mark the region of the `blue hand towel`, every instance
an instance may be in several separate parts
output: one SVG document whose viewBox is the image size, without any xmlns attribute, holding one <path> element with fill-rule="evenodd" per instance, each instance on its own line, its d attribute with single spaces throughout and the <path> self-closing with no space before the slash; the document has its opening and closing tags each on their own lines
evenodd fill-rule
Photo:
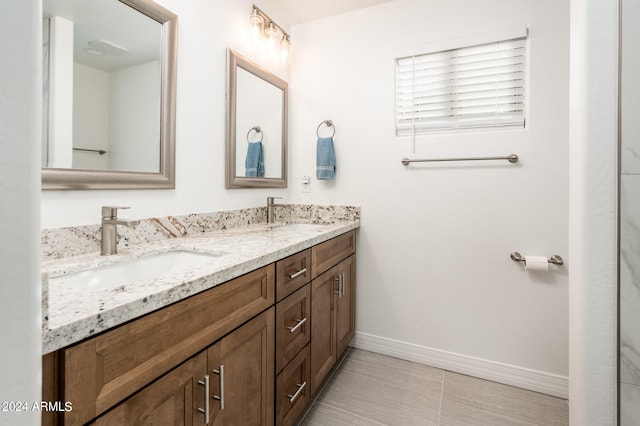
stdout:
<svg viewBox="0 0 640 426">
<path fill-rule="evenodd" d="M 317 166 L 316 175 L 317 179 L 328 180 L 334 178 L 336 169 L 336 163 L 333 139 L 332 137 L 324 138 L 319 137 L 317 141 Z"/>
<path fill-rule="evenodd" d="M 265 172 L 262 149 L 262 143 L 260 142 L 248 143 L 247 155 L 245 162 L 245 177 L 263 177 Z"/>
</svg>

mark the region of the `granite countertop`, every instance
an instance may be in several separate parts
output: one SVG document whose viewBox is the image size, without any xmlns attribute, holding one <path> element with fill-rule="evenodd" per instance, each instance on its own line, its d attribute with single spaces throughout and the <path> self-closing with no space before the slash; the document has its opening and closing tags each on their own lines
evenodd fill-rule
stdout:
<svg viewBox="0 0 640 426">
<path fill-rule="evenodd" d="M 97 252 L 43 262 L 43 354 L 49 353 L 176 302 L 344 233 L 361 226 L 358 219 L 327 224 L 301 225 L 292 224 L 271 226 L 264 224 L 259 224 L 164 240 L 127 248 L 112 256 L 101 256 Z M 63 282 L 47 282 L 51 279 L 89 269 L 174 250 L 182 250 L 213 255 L 210 261 L 200 265 L 165 274 L 155 278 L 129 283 L 111 289 L 96 289 L 78 288 Z"/>
</svg>

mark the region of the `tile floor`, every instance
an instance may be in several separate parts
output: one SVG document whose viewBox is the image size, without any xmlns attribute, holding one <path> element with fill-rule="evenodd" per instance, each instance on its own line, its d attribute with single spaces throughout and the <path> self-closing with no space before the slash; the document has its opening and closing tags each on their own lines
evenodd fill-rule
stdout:
<svg viewBox="0 0 640 426">
<path fill-rule="evenodd" d="M 533 425 L 548 426 L 569 424 L 568 404 L 566 400 L 510 386 L 488 381 L 357 349 L 350 349 L 337 365 L 299 423 L 300 426 L 379 425 L 397 425 L 488 426 Z"/>
</svg>

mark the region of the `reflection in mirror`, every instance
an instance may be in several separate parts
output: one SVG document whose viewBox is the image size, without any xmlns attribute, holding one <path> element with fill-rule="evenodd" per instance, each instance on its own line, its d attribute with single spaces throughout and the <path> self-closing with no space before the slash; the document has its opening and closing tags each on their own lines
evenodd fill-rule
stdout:
<svg viewBox="0 0 640 426">
<path fill-rule="evenodd" d="M 177 16 L 149 0 L 43 0 L 43 138 L 42 149 L 43 189 L 170 188 L 174 187 L 175 103 L 175 69 Z"/>
<path fill-rule="evenodd" d="M 274 75 L 233 51 L 228 49 L 227 139 L 226 188 L 268 187 L 287 187 L 287 98 L 288 84 Z"/>
</svg>

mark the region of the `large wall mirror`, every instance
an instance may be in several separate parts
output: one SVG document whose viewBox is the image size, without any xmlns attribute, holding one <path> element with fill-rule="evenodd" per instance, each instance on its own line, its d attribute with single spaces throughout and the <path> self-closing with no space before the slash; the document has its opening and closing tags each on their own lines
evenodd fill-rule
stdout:
<svg viewBox="0 0 640 426">
<path fill-rule="evenodd" d="M 287 186 L 288 91 L 288 83 L 230 49 L 227 52 L 228 73 L 227 78 L 227 121 L 226 144 L 226 188 L 278 188 Z"/>
<path fill-rule="evenodd" d="M 108 189 L 175 188 L 175 103 L 176 79 L 177 16 L 150 0 L 43 0 L 43 104 L 42 189 Z"/>
</svg>

